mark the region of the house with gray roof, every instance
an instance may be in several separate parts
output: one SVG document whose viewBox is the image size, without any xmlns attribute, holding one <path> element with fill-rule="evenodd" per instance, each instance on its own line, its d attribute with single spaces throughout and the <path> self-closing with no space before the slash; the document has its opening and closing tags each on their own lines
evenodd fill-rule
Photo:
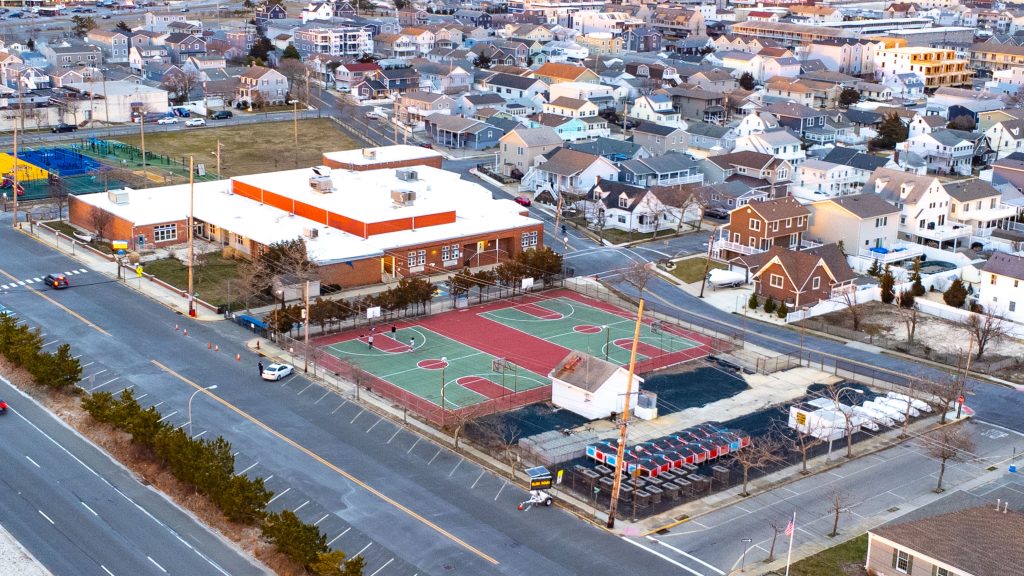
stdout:
<svg viewBox="0 0 1024 576">
<path fill-rule="evenodd" d="M 703 184 L 704 176 L 700 170 L 698 162 L 687 155 L 679 152 L 671 152 L 663 155 L 619 162 L 619 180 L 637 186 L 645 187 L 656 186 L 670 186 L 680 184 Z"/>
<path fill-rule="evenodd" d="M 454 149 L 467 149 L 480 150 L 496 146 L 499 140 L 504 133 L 500 128 L 491 124 L 472 119 L 464 118 L 441 113 L 435 113 L 423 118 L 425 130 L 435 144 Z"/>
<path fill-rule="evenodd" d="M 841 243 L 847 255 L 865 258 L 863 269 L 870 267 L 872 261 L 877 260 L 883 265 L 912 259 L 922 255 L 920 245 L 898 241 L 900 209 L 877 194 L 863 193 L 820 200 L 807 205 L 811 212 L 810 223 L 806 236 L 821 243 Z"/>
<path fill-rule="evenodd" d="M 631 160 L 647 158 L 652 155 L 641 145 L 634 142 L 604 137 L 599 137 L 593 140 L 565 143 L 567 148 L 604 157 L 616 163 Z"/>
<path fill-rule="evenodd" d="M 653 155 L 661 155 L 672 151 L 685 152 L 689 147 L 689 136 L 684 128 L 673 126 L 669 126 L 648 122 L 643 122 L 633 129 L 633 142 L 642 146 Z"/>
<path fill-rule="evenodd" d="M 985 309 L 1014 322 L 1024 322 L 1024 257 L 1001 252 L 994 252 L 987 262 L 981 267 L 982 277 L 980 284 L 980 291 L 979 302 Z"/>
<path fill-rule="evenodd" d="M 622 182 L 600 180 L 590 190 L 587 196 L 585 213 L 592 226 L 600 230 L 611 228 L 625 232 L 654 233 L 664 230 L 678 231 L 685 225 L 695 227 L 701 222 L 703 201 L 699 197 L 702 186 L 694 184 L 654 187 L 641 187 Z"/>
<path fill-rule="evenodd" d="M 731 129 L 720 125 L 703 122 L 691 122 L 685 131 L 688 136 L 688 153 L 695 158 L 705 158 L 712 155 L 731 152 L 735 148 L 736 140 L 735 135 Z"/>
<path fill-rule="evenodd" d="M 610 161 L 603 157 L 565 148 L 555 148 L 550 152 L 535 159 L 535 164 L 522 179 L 521 188 L 534 191 L 538 200 L 556 202 L 561 195 L 582 198 L 597 182 L 605 180 L 618 180 L 619 168 Z"/>
</svg>

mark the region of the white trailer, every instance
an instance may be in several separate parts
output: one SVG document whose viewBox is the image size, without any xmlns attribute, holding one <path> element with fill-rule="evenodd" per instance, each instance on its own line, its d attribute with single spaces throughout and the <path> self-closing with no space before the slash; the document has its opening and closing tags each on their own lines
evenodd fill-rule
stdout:
<svg viewBox="0 0 1024 576">
<path fill-rule="evenodd" d="M 888 427 L 893 427 L 893 420 L 885 414 L 876 410 L 862 406 L 855 406 L 854 409 L 858 414 L 867 419 L 869 423 L 873 424 L 876 427 L 870 428 L 866 423 L 864 427 L 877 431 L 879 424 Z"/>
<path fill-rule="evenodd" d="M 911 402 L 912 406 L 921 412 L 930 413 L 934 410 L 929 404 L 921 400 L 898 393 L 894 392 L 888 392 L 887 397 L 889 398 Z"/>
<path fill-rule="evenodd" d="M 720 269 L 714 269 L 709 272 L 707 279 L 710 284 L 715 288 L 739 287 L 746 283 L 746 274 L 743 272 Z"/>
<path fill-rule="evenodd" d="M 895 422 L 900 423 L 904 422 L 905 418 L 904 413 L 895 407 L 875 401 L 864 402 L 864 406 L 881 412 L 889 417 Z"/>
<path fill-rule="evenodd" d="M 906 401 L 892 398 L 877 398 L 876 402 L 892 406 L 899 410 L 903 414 L 915 418 L 920 416 L 920 411 L 913 407 L 913 405 Z"/>
</svg>

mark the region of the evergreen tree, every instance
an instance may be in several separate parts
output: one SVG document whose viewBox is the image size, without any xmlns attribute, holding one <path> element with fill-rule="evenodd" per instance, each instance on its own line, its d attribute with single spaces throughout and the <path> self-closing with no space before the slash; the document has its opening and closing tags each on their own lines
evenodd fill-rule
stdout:
<svg viewBox="0 0 1024 576">
<path fill-rule="evenodd" d="M 881 272 L 881 266 L 879 260 L 875 259 L 872 263 L 871 267 L 868 269 L 867 273 L 872 276 L 876 278 L 880 276 Z"/>
<path fill-rule="evenodd" d="M 285 510 L 279 513 L 273 513 L 268 515 L 261 529 L 264 536 L 273 543 L 280 551 L 308 570 L 318 559 L 320 554 L 328 551 L 326 536 L 321 533 L 317 527 L 303 523 L 291 510 Z"/>
<path fill-rule="evenodd" d="M 913 264 L 912 279 L 913 283 L 911 289 L 914 296 L 916 297 L 925 296 L 926 291 L 922 283 L 921 268 L 921 262 L 919 258 L 914 260 Z"/>
<path fill-rule="evenodd" d="M 748 308 L 752 310 L 756 310 L 760 305 L 758 298 L 756 293 L 752 292 L 750 297 L 748 300 Z"/>
<path fill-rule="evenodd" d="M 896 297 L 895 288 L 895 279 L 889 266 L 887 264 L 884 271 L 880 279 L 881 301 L 886 304 L 892 304 Z"/>
<path fill-rule="evenodd" d="M 839 93 L 838 102 L 842 107 L 847 108 L 850 106 L 859 102 L 861 94 L 856 88 L 850 87 L 846 87 Z"/>
<path fill-rule="evenodd" d="M 955 308 L 962 308 L 966 302 L 968 294 L 965 286 L 961 279 L 957 278 L 954 280 L 943 294 L 943 299 L 946 304 Z"/>
<path fill-rule="evenodd" d="M 290 59 L 301 60 L 301 56 L 297 49 L 293 46 L 295 45 L 289 44 L 282 53 L 282 59 Z"/>
<path fill-rule="evenodd" d="M 898 300 L 898 304 L 901 308 L 910 309 L 914 307 L 915 300 L 915 296 L 912 289 L 913 288 L 901 291 Z"/>
<path fill-rule="evenodd" d="M 877 148 L 891 150 L 895 148 L 896 144 L 907 140 L 909 131 L 907 126 L 903 122 L 896 113 L 892 113 L 884 118 L 883 122 L 878 127 L 878 136 L 871 141 L 872 145 Z"/>
<path fill-rule="evenodd" d="M 782 301 L 776 311 L 777 316 L 781 319 L 785 319 L 789 312 L 789 308 L 785 301 Z"/>
<path fill-rule="evenodd" d="M 748 91 L 752 91 L 756 86 L 756 81 L 751 73 L 747 72 L 744 72 L 739 79 L 738 83 L 741 88 Z"/>
<path fill-rule="evenodd" d="M 766 313 L 771 314 L 775 312 L 777 308 L 777 304 L 770 295 L 764 303 L 763 309 Z"/>
</svg>

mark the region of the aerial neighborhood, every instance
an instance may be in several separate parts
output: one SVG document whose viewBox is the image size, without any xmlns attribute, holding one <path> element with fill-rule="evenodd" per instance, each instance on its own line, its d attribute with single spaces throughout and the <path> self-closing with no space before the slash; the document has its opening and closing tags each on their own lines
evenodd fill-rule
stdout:
<svg viewBox="0 0 1024 576">
<path fill-rule="evenodd" d="M 0 558 L 12 558 L 11 574 L 306 574 L 339 576 L 580 574 L 854 576 L 992 576 L 1021 573 L 1024 522 L 1024 200 L 1024 1 L 654 0 L 403 0 L 87 1 L 13 0 L 0 7 L 0 414 L 12 501 L 0 508 Z"/>
</svg>

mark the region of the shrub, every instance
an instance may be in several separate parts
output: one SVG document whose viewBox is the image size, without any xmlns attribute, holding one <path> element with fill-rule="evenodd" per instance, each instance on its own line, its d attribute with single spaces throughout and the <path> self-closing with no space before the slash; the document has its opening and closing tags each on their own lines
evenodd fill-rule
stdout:
<svg viewBox="0 0 1024 576">
<path fill-rule="evenodd" d="M 902 291 L 899 296 L 898 304 L 901 308 L 910 309 L 914 307 L 915 299 L 916 298 L 912 288 Z"/>
<path fill-rule="evenodd" d="M 766 313 L 771 314 L 777 309 L 777 305 L 773 298 L 769 296 L 764 304 L 763 309 Z"/>
<path fill-rule="evenodd" d="M 876 277 L 880 276 L 881 272 L 881 267 L 879 262 L 876 258 L 867 272 L 870 276 Z"/>
<path fill-rule="evenodd" d="M 955 308 L 962 308 L 967 300 L 967 291 L 961 279 L 957 278 L 954 280 L 943 294 L 943 299 L 946 304 Z"/>
<path fill-rule="evenodd" d="M 886 266 L 884 272 L 880 278 L 881 298 L 882 302 L 886 304 L 890 304 L 894 302 L 896 296 L 895 291 L 895 279 L 889 266 Z"/>
<path fill-rule="evenodd" d="M 785 301 L 782 301 L 778 307 L 776 312 L 777 316 L 781 319 L 785 319 L 789 312 L 789 308 Z"/>
<path fill-rule="evenodd" d="M 752 310 L 756 310 L 760 305 L 758 298 L 756 293 L 751 293 L 750 297 L 748 300 L 748 308 Z"/>
</svg>

